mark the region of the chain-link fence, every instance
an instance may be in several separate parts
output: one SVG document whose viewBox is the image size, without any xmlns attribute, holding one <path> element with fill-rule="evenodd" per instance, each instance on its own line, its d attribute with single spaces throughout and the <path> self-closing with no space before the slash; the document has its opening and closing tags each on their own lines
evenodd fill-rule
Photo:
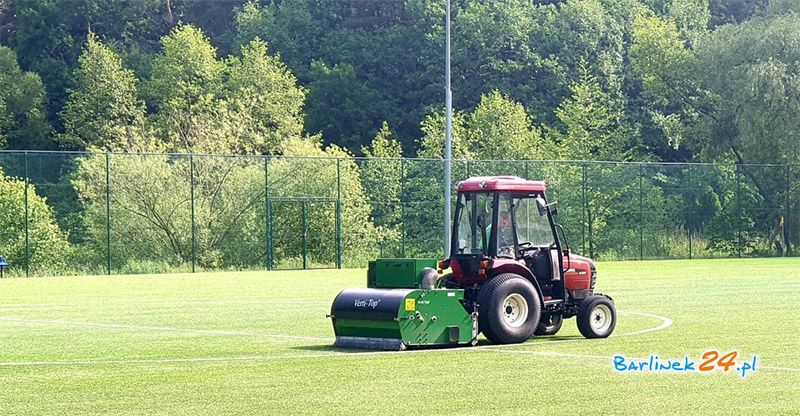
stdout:
<svg viewBox="0 0 800 416">
<path fill-rule="evenodd" d="M 443 253 L 443 161 L 418 159 L 302 158 L 247 156 L 103 154 L 91 153 L 0 151 L 0 253 L 9 263 L 8 275 L 114 274 L 253 269 L 292 269 L 362 267 L 375 257 L 441 257 Z M 559 220 L 565 227 L 572 250 L 600 260 L 781 256 L 797 256 L 800 237 L 800 167 L 781 165 L 733 165 L 548 161 L 458 161 L 453 162 L 453 189 L 461 178 L 483 175 L 512 175 L 548 181 L 550 199 L 558 202 Z"/>
</svg>

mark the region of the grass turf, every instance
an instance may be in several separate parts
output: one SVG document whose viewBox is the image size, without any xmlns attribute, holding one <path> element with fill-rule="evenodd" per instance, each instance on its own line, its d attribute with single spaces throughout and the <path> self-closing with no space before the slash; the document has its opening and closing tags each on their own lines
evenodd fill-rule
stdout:
<svg viewBox="0 0 800 416">
<path fill-rule="evenodd" d="M 800 277 L 797 259 L 659 261 L 598 264 L 598 289 L 613 295 L 620 313 L 616 335 L 658 327 L 662 319 L 623 312 L 643 312 L 666 317 L 675 322 L 663 330 L 600 340 L 580 340 L 573 320 L 568 320 L 558 336 L 535 338 L 524 344 L 500 348 L 469 348 L 388 354 L 345 354 L 331 347 L 333 332 L 325 314 L 340 288 L 364 286 L 364 270 L 224 273 L 181 275 L 0 279 L 0 414 L 329 414 L 333 415 L 400 414 L 544 414 L 580 412 L 616 414 L 800 414 L 800 321 L 797 317 Z M 733 373 L 617 373 L 610 359 L 615 354 L 642 359 L 652 354 L 677 360 L 687 354 L 699 362 L 701 354 L 712 347 L 723 351 L 738 350 L 742 358 L 758 355 L 758 370 L 744 379 Z"/>
</svg>

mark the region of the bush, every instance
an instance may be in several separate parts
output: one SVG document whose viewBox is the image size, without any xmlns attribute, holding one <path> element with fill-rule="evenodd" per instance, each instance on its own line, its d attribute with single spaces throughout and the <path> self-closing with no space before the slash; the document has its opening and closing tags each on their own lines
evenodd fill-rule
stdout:
<svg viewBox="0 0 800 416">
<path fill-rule="evenodd" d="M 63 274 L 72 264 L 72 249 L 65 234 L 60 230 L 54 219 L 53 214 L 44 197 L 38 195 L 34 186 L 28 184 L 28 258 L 32 274 Z M 25 204 L 25 180 L 7 177 L 0 169 L 0 255 L 3 255 L 11 266 L 12 273 L 24 273 L 26 261 Z"/>
</svg>

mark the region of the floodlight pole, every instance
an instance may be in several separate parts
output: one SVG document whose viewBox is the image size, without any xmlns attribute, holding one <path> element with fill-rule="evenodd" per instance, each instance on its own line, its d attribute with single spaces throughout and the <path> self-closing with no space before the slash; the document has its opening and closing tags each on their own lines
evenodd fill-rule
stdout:
<svg viewBox="0 0 800 416">
<path fill-rule="evenodd" d="M 445 205 L 444 210 L 445 214 L 444 223 L 444 248 L 445 258 L 450 258 L 450 234 L 451 212 L 451 170 L 452 148 L 452 95 L 451 88 L 450 35 L 451 13 L 451 5 L 450 0 L 446 1 L 446 60 L 445 78 L 446 88 L 446 131 L 444 161 L 444 187 Z"/>
</svg>

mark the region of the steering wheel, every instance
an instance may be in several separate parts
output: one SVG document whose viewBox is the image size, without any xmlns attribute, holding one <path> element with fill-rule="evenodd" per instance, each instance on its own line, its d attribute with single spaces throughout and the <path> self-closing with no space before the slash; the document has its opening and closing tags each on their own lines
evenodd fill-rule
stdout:
<svg viewBox="0 0 800 416">
<path fill-rule="evenodd" d="M 503 258 L 514 259 L 513 246 L 502 246 L 498 248 L 497 258 Z"/>
</svg>

